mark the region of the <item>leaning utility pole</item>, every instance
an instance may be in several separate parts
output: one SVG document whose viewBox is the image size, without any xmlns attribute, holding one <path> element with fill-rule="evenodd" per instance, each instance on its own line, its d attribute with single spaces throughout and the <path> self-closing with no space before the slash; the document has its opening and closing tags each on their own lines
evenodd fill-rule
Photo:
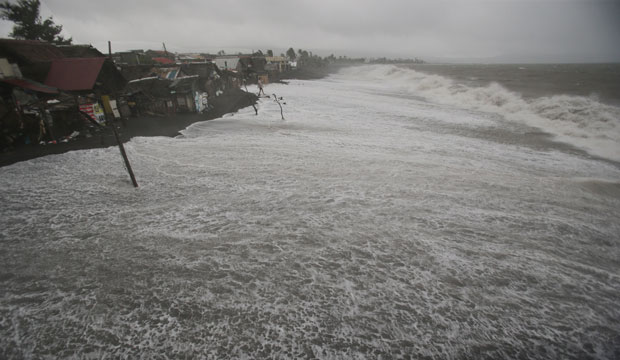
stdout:
<svg viewBox="0 0 620 360">
<path fill-rule="evenodd" d="M 110 125 L 112 129 L 120 150 L 122 156 L 124 160 L 125 165 L 130 177 L 134 187 L 138 188 L 138 184 L 130 164 L 125 150 L 122 142 L 117 131 L 116 126 L 112 121 Z"/>
<path fill-rule="evenodd" d="M 117 130 L 114 121 L 114 115 L 110 103 L 110 97 L 106 95 L 102 96 L 98 93 L 98 98 L 100 98 L 104 106 L 104 115 L 107 123 L 112 129 L 127 170 L 132 182 L 133 186 L 137 188 L 138 186 L 136 179 L 131 166 L 124 147 Z"/>
</svg>

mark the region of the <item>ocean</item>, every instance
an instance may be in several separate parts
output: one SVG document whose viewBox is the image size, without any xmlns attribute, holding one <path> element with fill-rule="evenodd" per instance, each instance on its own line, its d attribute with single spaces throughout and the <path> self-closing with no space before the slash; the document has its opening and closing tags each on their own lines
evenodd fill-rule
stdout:
<svg viewBox="0 0 620 360">
<path fill-rule="evenodd" d="M 497 83 L 509 90 L 517 93 L 521 96 L 528 99 L 561 95 L 567 95 L 582 96 L 613 105 L 620 106 L 620 64 L 606 64 L 601 64 L 413 64 L 406 67 L 419 72 L 444 76 L 471 87 L 482 87 L 493 83 Z"/>
<path fill-rule="evenodd" d="M 260 98 L 257 117 L 251 107 L 216 120 L 192 124 L 178 137 L 136 137 L 125 145 L 140 187 L 133 189 L 116 147 L 78 151 L 35 159 L 0 168 L 0 358 L 82 357 L 87 358 L 176 358 L 251 359 L 265 358 L 374 359 L 612 359 L 620 357 L 620 108 L 614 105 L 613 84 L 598 91 L 594 80 L 583 94 L 554 88 L 546 79 L 507 81 L 481 69 L 476 75 L 439 66 L 423 68 L 387 65 L 350 67 L 321 80 L 266 85 L 265 92 L 282 97 L 284 121 L 273 98 Z"/>
</svg>

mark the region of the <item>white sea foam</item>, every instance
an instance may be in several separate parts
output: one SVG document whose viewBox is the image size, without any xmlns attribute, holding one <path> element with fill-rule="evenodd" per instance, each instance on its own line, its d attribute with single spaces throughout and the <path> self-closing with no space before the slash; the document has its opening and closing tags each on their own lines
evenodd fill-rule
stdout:
<svg viewBox="0 0 620 360">
<path fill-rule="evenodd" d="M 594 155 L 614 160 L 620 162 L 620 108 L 604 104 L 592 98 L 578 96 L 558 95 L 525 100 L 519 94 L 508 90 L 496 83 L 481 87 L 466 86 L 448 78 L 436 75 L 431 75 L 406 68 L 389 65 L 370 65 L 343 69 L 340 73 L 341 77 L 347 79 L 361 79 L 360 83 L 380 85 L 384 89 L 399 89 L 413 95 L 421 96 L 436 103 L 453 105 L 462 108 L 471 109 L 500 114 L 511 120 L 525 123 L 539 128 L 556 136 L 558 140 L 577 146 Z"/>
<path fill-rule="evenodd" d="M 324 81 L 291 81 L 289 85 L 268 85 L 265 91 L 285 97 L 284 122 L 273 99 L 260 98 L 258 117 L 250 107 L 221 119 L 191 125 L 180 138 L 137 137 L 125 145 L 140 187 L 133 189 L 116 148 L 77 151 L 37 159 L 0 168 L 0 358 L 90 357 L 95 358 L 425 358 L 459 359 L 464 358 L 612 358 L 618 353 L 620 273 L 618 166 L 560 150 L 479 136 L 486 128 L 498 126 L 498 117 L 383 92 L 378 95 L 374 84 L 331 78 Z"/>
</svg>

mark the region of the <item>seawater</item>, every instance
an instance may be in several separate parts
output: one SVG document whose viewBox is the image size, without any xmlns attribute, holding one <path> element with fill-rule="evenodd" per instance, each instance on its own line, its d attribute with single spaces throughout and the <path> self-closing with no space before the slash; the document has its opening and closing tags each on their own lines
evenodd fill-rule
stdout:
<svg viewBox="0 0 620 360">
<path fill-rule="evenodd" d="M 454 106 L 463 109 L 478 110 L 488 113 L 495 113 L 512 122 L 528 124 L 551 134 L 560 141 L 578 146 L 593 155 L 620 161 L 620 65 L 595 65 L 418 65 L 413 68 L 381 65 L 377 66 L 353 67 L 342 71 L 350 77 L 383 86 L 382 90 L 386 92 L 416 95 L 435 103 Z"/>
<path fill-rule="evenodd" d="M 525 99 L 499 85 L 469 86 L 452 79 L 394 66 L 373 66 L 347 69 L 324 80 L 267 85 L 266 91 L 284 97 L 284 121 L 274 100 L 261 97 L 257 117 L 251 107 L 217 120 L 190 125 L 179 138 L 137 137 L 125 145 L 141 188 L 133 189 L 116 148 L 77 151 L 27 161 L 0 169 L 0 288 L 0 358 L 82 357 L 87 358 L 392 358 L 480 359 L 515 358 L 617 358 L 620 354 L 620 222 L 620 168 L 615 158 L 590 140 L 601 136 L 599 127 L 580 120 L 587 144 L 572 140 L 559 116 L 554 124 L 533 105 L 553 98 Z M 618 119 L 612 117 L 603 142 L 612 142 Z M 597 111 L 613 112 L 618 110 L 590 99 Z M 508 101 L 488 104 L 489 93 Z"/>
<path fill-rule="evenodd" d="M 427 74 L 444 76 L 471 87 L 487 86 L 492 83 L 497 83 L 527 99 L 563 95 L 581 96 L 600 100 L 601 102 L 614 105 L 620 105 L 620 63 L 611 63 L 609 64 L 412 64 L 403 67 Z"/>
</svg>

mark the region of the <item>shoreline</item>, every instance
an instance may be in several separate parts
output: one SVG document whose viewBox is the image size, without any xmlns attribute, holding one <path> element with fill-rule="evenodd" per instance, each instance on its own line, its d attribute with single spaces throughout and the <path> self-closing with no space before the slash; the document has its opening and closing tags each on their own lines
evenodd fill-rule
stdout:
<svg viewBox="0 0 620 360">
<path fill-rule="evenodd" d="M 159 136 L 174 137 L 180 134 L 180 131 L 197 122 L 217 119 L 228 113 L 233 113 L 244 107 L 255 105 L 258 98 L 255 94 L 247 92 L 236 87 L 213 99 L 214 108 L 210 112 L 202 114 L 192 113 L 180 113 L 168 116 L 147 116 L 131 117 L 123 123 L 115 122 L 121 141 L 125 143 L 137 136 Z M 62 154 L 70 151 L 109 147 L 118 145 L 110 129 L 104 129 L 89 138 L 82 137 L 68 142 L 48 145 L 24 145 L 10 151 L 0 153 L 0 168 L 24 161 L 53 154 Z M 309 68 L 290 71 L 281 74 L 271 82 L 276 83 L 281 83 L 286 80 L 296 79 L 301 80 L 314 80 L 321 79 L 349 65 L 333 65 L 322 68 Z"/>
<path fill-rule="evenodd" d="M 180 113 L 168 116 L 147 116 L 131 117 L 123 123 L 115 121 L 121 141 L 125 143 L 137 136 L 159 136 L 174 137 L 178 135 L 181 130 L 196 122 L 216 119 L 221 117 L 225 114 L 235 112 L 242 108 L 256 104 L 257 96 L 239 89 L 234 89 L 226 92 L 213 100 L 214 109 L 205 114 L 190 113 Z M 70 151 L 109 147 L 118 145 L 110 128 L 105 128 L 88 138 L 83 137 L 66 142 L 48 145 L 24 145 L 10 151 L 0 153 L 0 168 L 16 163 L 54 154 L 62 154 Z"/>
</svg>

